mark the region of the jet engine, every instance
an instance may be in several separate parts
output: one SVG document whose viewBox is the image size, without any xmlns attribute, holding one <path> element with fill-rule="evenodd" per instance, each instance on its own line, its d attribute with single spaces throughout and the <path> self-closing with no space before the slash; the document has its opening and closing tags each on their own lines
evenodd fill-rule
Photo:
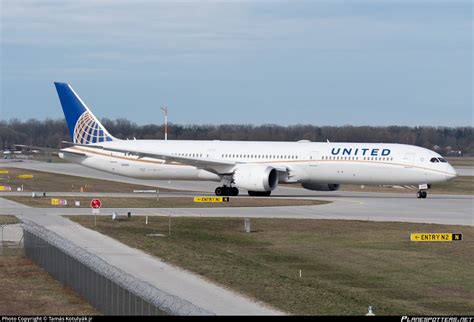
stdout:
<svg viewBox="0 0 474 322">
<path fill-rule="evenodd" d="M 332 191 L 339 190 L 340 186 L 339 184 L 325 184 L 309 182 L 303 182 L 302 184 L 303 188 L 310 190 L 321 191 Z"/>
<path fill-rule="evenodd" d="M 266 165 L 252 165 L 238 165 L 235 171 L 234 170 L 233 181 L 235 186 L 251 191 L 259 192 L 270 191 L 276 188 L 278 181 L 278 174 L 276 169 L 270 166 Z"/>
</svg>

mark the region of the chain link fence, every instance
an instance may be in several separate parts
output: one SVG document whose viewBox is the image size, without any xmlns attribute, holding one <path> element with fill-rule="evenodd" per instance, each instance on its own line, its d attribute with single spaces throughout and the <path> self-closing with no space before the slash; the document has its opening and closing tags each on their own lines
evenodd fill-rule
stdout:
<svg viewBox="0 0 474 322">
<path fill-rule="evenodd" d="M 212 313 L 185 300 L 158 289 L 150 284 L 140 280 L 106 262 L 99 257 L 76 245 L 39 225 L 26 220 L 23 224 L 25 254 L 57 279 L 74 290 L 98 310 L 107 315 L 212 315 Z"/>
</svg>

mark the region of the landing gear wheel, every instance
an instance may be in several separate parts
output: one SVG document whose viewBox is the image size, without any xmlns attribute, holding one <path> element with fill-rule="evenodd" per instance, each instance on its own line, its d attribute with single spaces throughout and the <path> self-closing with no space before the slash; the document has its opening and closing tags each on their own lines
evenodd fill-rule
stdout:
<svg viewBox="0 0 474 322">
<path fill-rule="evenodd" d="M 425 191 L 418 191 L 417 194 L 417 198 L 418 198 L 421 199 L 419 198 L 425 199 L 427 196 L 427 192 Z"/>
<path fill-rule="evenodd" d="M 217 187 L 215 190 L 215 195 L 218 196 L 236 196 L 240 193 L 239 192 L 238 188 L 234 187 L 231 187 L 223 186 L 221 187 Z"/>
</svg>

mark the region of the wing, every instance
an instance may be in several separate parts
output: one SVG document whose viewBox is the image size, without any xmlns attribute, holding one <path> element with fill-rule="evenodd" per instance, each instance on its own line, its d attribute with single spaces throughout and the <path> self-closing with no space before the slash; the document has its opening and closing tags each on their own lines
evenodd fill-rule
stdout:
<svg viewBox="0 0 474 322">
<path fill-rule="evenodd" d="M 125 149 L 115 148 L 98 145 L 93 145 L 89 144 L 85 145 L 81 144 L 76 144 L 69 142 L 63 141 L 63 143 L 71 144 L 73 146 L 71 147 L 78 146 L 106 151 L 123 153 L 140 157 L 138 158 L 148 157 L 163 160 L 167 163 L 177 162 L 179 163 L 197 167 L 217 174 L 224 175 L 233 173 L 235 166 L 240 163 L 237 162 L 218 160 L 206 158 L 196 158 L 179 156 L 163 153 L 159 153 L 137 150 L 139 149 Z M 63 152 L 67 152 L 72 150 L 60 150 Z"/>
</svg>

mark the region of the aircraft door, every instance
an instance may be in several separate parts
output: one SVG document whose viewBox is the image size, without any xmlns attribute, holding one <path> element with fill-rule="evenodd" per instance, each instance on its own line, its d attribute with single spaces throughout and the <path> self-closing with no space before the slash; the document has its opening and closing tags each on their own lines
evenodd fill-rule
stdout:
<svg viewBox="0 0 474 322">
<path fill-rule="evenodd" d="M 319 160 L 320 156 L 320 152 L 318 151 L 311 151 L 310 153 L 309 160 L 312 161 Z M 309 166 L 313 167 L 317 167 L 318 164 L 315 162 L 311 162 L 310 161 Z"/>
<path fill-rule="evenodd" d="M 319 160 L 320 152 L 318 151 L 311 151 L 310 156 L 310 160 Z"/>
<path fill-rule="evenodd" d="M 206 157 L 212 159 L 214 157 L 215 149 L 209 149 L 208 151 L 207 149 L 206 156 Z"/>
</svg>

